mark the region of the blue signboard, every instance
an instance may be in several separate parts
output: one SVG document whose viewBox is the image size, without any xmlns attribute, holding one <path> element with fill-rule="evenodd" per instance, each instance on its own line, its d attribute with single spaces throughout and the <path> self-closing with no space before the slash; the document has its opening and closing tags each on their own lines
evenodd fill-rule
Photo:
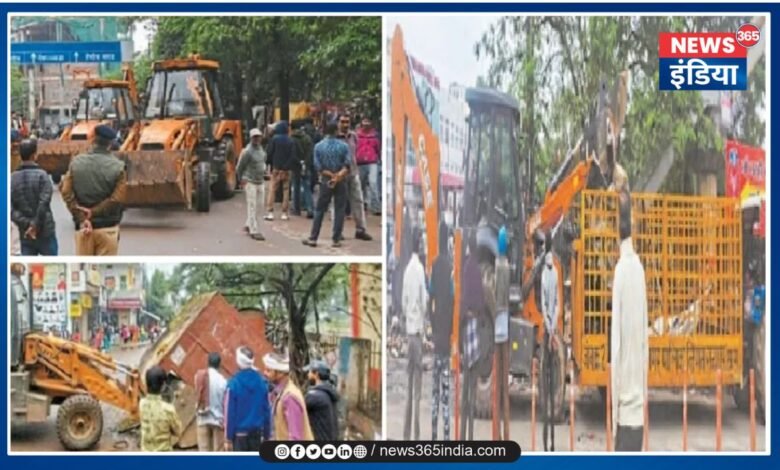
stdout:
<svg viewBox="0 0 780 470">
<path fill-rule="evenodd" d="M 11 44 L 11 62 L 15 64 L 41 64 L 64 63 L 92 63 L 123 62 L 123 43 L 119 41 L 100 41 L 98 42 L 20 42 Z"/>
</svg>

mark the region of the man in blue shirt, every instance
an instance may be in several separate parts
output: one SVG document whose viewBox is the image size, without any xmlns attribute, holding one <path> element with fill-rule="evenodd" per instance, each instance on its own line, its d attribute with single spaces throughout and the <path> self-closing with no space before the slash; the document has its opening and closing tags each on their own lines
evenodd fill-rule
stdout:
<svg viewBox="0 0 780 470">
<path fill-rule="evenodd" d="M 345 178 L 349 175 L 350 163 L 350 153 L 348 145 L 336 138 L 337 127 L 336 123 L 329 123 L 326 127 L 326 137 L 314 147 L 314 168 L 320 178 L 320 190 L 315 209 L 315 215 L 311 233 L 308 239 L 303 240 L 303 244 L 314 247 L 316 246 L 324 215 L 328 209 L 331 199 L 334 200 L 335 215 L 333 229 L 333 247 L 341 247 L 341 241 L 345 214 L 347 191 Z"/>
<path fill-rule="evenodd" d="M 225 433 L 225 450 L 242 452 L 259 451 L 260 443 L 271 438 L 271 411 L 267 380 L 254 368 L 254 352 L 245 345 L 236 350 L 236 359 L 239 370 L 228 382 L 226 390 L 224 419 Z"/>
</svg>

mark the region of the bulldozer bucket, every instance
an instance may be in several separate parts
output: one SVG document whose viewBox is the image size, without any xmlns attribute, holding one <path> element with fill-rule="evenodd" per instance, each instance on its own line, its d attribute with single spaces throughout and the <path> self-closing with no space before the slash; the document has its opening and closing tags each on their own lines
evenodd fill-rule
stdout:
<svg viewBox="0 0 780 470">
<path fill-rule="evenodd" d="M 56 178 L 66 173 L 69 167 L 71 160 L 78 154 L 88 152 L 92 145 L 86 141 L 39 141 L 37 147 L 37 162 L 40 167 Z"/>
<path fill-rule="evenodd" d="M 190 151 L 134 151 L 117 153 L 117 157 L 125 162 L 127 175 L 127 187 L 125 199 L 122 203 L 127 207 L 141 207 L 171 205 L 185 205 L 189 208 L 191 204 L 192 184 L 191 164 Z"/>
</svg>

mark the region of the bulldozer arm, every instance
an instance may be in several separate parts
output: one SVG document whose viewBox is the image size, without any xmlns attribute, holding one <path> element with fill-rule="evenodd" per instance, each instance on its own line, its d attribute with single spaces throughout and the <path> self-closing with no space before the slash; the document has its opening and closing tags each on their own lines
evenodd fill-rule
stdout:
<svg viewBox="0 0 780 470">
<path fill-rule="evenodd" d="M 127 187 L 125 199 L 122 203 L 127 207 L 139 207 L 169 205 L 185 205 L 190 209 L 192 189 L 191 153 L 187 151 L 173 150 L 163 151 L 121 151 L 117 153 L 118 158 L 125 162 L 127 175 Z"/>
<path fill-rule="evenodd" d="M 73 157 L 90 149 L 91 145 L 88 141 L 65 141 L 58 140 L 54 141 L 38 141 L 37 161 L 38 165 L 48 173 L 56 178 L 66 173 Z"/>
</svg>

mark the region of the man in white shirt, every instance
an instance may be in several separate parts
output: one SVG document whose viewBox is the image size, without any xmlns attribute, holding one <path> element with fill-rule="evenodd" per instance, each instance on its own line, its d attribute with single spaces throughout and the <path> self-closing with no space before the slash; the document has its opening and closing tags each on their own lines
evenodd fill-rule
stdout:
<svg viewBox="0 0 780 470">
<path fill-rule="evenodd" d="M 554 430 L 555 402 L 554 397 L 556 382 L 554 344 L 558 319 L 558 272 L 553 263 L 552 242 L 552 233 L 548 230 L 545 235 L 545 265 L 543 269 L 541 283 L 541 303 L 545 329 L 543 350 L 544 354 L 542 371 L 544 383 L 543 390 L 544 416 L 543 439 L 544 450 L 554 452 Z"/>
<path fill-rule="evenodd" d="M 422 377 L 422 338 L 424 327 L 424 316 L 427 309 L 428 299 L 425 271 L 419 256 L 420 244 L 419 236 L 413 231 L 412 243 L 413 249 L 412 255 L 404 272 L 402 298 L 402 305 L 406 321 L 406 332 L 408 339 L 408 369 L 409 381 L 404 430 L 404 440 L 410 440 L 412 420 L 414 420 L 414 440 L 419 440 L 420 431 L 419 422 L 419 408 L 421 395 Z M 414 413 L 411 412 L 414 404 Z"/>
<path fill-rule="evenodd" d="M 217 353 L 213 352 L 208 354 L 208 367 L 197 372 L 195 377 L 196 393 L 198 401 L 197 412 L 197 436 L 199 452 L 212 452 L 221 451 L 224 446 L 224 400 L 227 381 L 219 371 L 221 356 Z"/>
<path fill-rule="evenodd" d="M 614 273 L 612 300 L 611 349 L 611 383 L 613 431 L 616 451 L 642 451 L 644 424 L 644 409 L 647 398 L 648 350 L 648 318 L 645 274 L 640 260 L 634 249 L 631 237 L 631 202 L 629 193 L 624 190 L 619 193 L 619 214 L 620 256 Z"/>
</svg>

